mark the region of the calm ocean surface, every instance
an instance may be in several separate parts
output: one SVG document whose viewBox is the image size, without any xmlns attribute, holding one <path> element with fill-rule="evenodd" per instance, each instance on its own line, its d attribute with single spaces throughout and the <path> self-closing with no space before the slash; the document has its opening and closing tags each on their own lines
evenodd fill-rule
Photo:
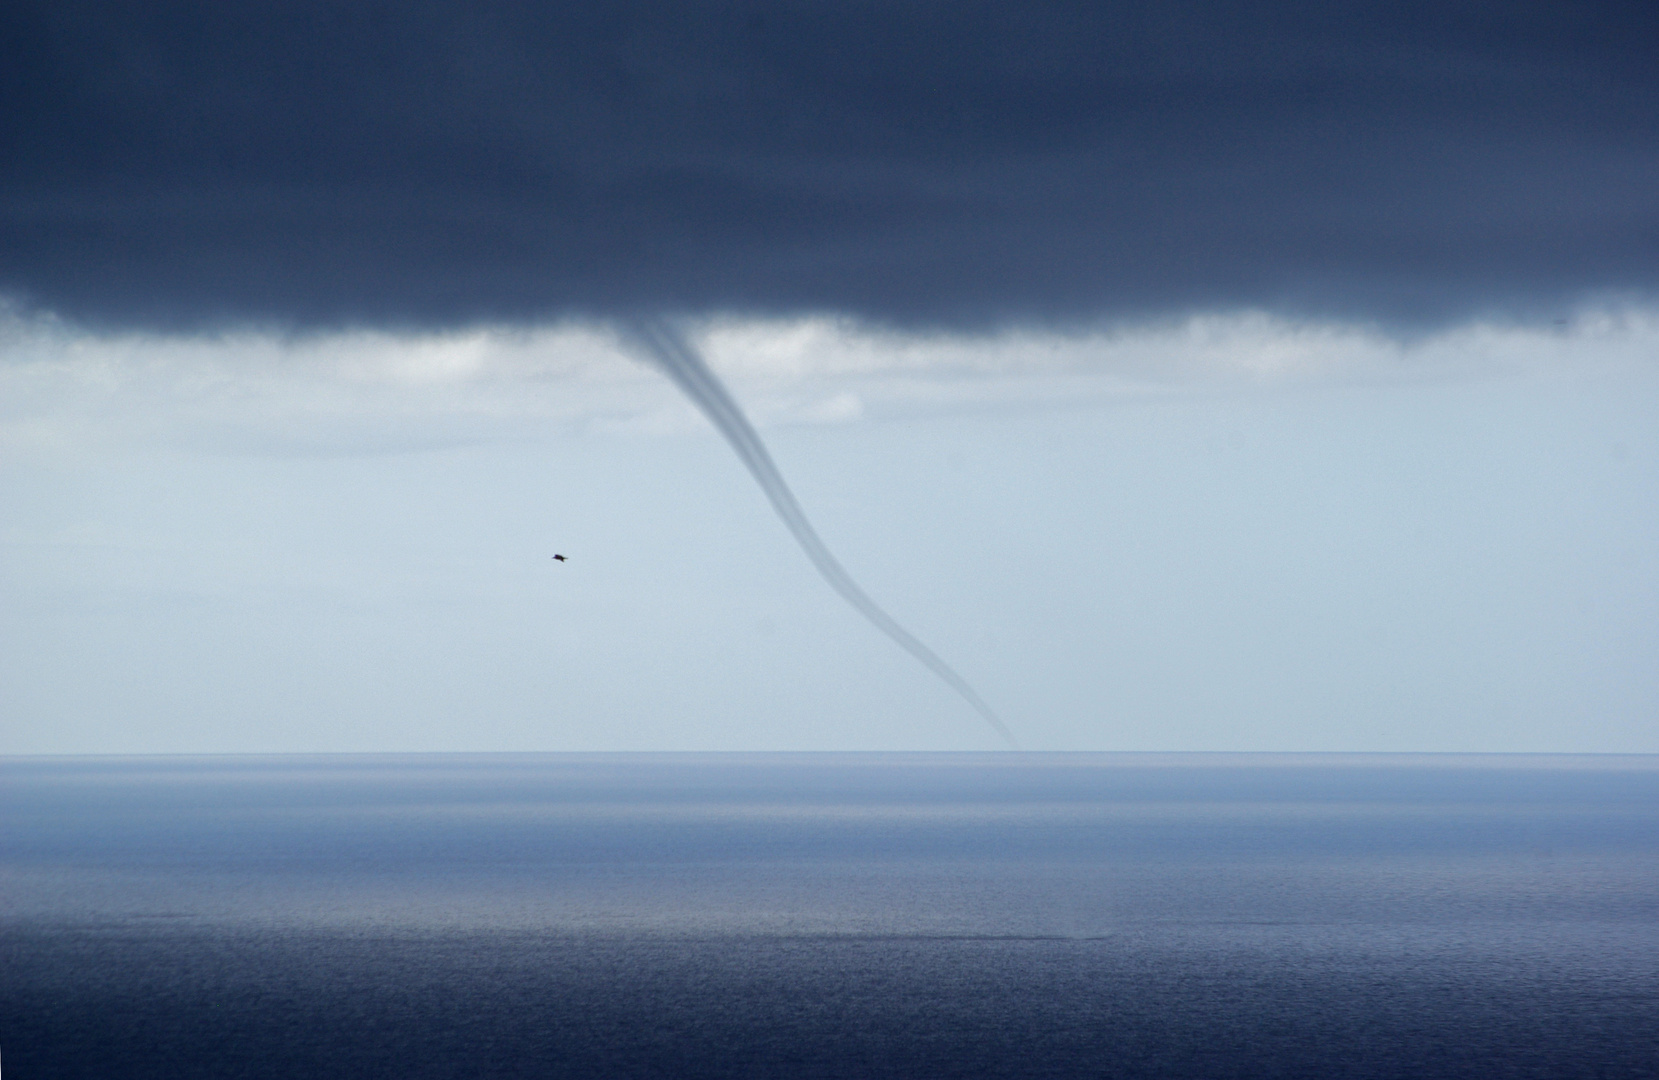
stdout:
<svg viewBox="0 0 1659 1080">
<path fill-rule="evenodd" d="M 0 1046 L 7 1077 L 1413 1077 L 1659 1077 L 1659 757 L 1422 757 L 1222 755 L 770 755 L 258 756 L 250 758 L 0 759 Z"/>
</svg>

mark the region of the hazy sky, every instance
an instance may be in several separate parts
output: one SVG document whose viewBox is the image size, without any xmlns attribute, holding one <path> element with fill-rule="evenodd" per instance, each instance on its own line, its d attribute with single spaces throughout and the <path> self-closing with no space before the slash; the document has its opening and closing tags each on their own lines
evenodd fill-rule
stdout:
<svg viewBox="0 0 1659 1080">
<path fill-rule="evenodd" d="M 795 549 L 747 475 L 670 383 L 629 356 L 615 319 L 674 318 L 748 410 L 826 541 L 872 594 L 967 677 L 1029 748 L 1659 751 L 1659 24 L 1647 5 L 304 4 L 68 3 L 6 5 L 0 38 L 0 752 L 479 749 L 968 748 L 1000 745 L 965 704 L 839 602 Z"/>
</svg>

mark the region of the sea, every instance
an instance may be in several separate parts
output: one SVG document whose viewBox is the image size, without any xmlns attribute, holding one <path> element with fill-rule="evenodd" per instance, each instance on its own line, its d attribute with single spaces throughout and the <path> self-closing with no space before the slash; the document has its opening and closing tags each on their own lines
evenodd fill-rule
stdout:
<svg viewBox="0 0 1659 1080">
<path fill-rule="evenodd" d="M 0 1068 L 11 1078 L 878 1078 L 1659 1078 L 1659 756 L 1052 754 L 761 754 L 755 753 L 0 758 Z"/>
</svg>

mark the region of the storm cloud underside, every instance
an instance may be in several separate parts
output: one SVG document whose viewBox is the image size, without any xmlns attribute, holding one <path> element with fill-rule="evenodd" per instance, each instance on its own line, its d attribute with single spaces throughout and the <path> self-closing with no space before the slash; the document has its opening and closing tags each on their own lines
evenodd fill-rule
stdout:
<svg viewBox="0 0 1659 1080">
<path fill-rule="evenodd" d="M 248 322 L 300 330 L 344 325 L 431 326 L 720 310 L 762 315 L 826 310 L 896 324 L 961 328 L 1247 306 L 1409 325 L 1501 311 L 1536 318 L 1600 293 L 1651 296 L 1659 280 L 1659 28 L 1647 4 L 732 4 L 259 4 L 23 2 L 0 13 L 0 292 L 87 325 L 187 329 Z"/>
</svg>

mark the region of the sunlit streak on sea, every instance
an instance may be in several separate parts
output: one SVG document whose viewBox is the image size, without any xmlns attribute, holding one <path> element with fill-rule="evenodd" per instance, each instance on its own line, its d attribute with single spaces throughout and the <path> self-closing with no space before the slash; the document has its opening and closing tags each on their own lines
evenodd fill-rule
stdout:
<svg viewBox="0 0 1659 1080">
<path fill-rule="evenodd" d="M 1659 1077 L 1659 757 L 883 755 L 596 755 L 7 759 L 0 762 L 0 1044 L 8 1075 L 57 1077 Z"/>
</svg>

